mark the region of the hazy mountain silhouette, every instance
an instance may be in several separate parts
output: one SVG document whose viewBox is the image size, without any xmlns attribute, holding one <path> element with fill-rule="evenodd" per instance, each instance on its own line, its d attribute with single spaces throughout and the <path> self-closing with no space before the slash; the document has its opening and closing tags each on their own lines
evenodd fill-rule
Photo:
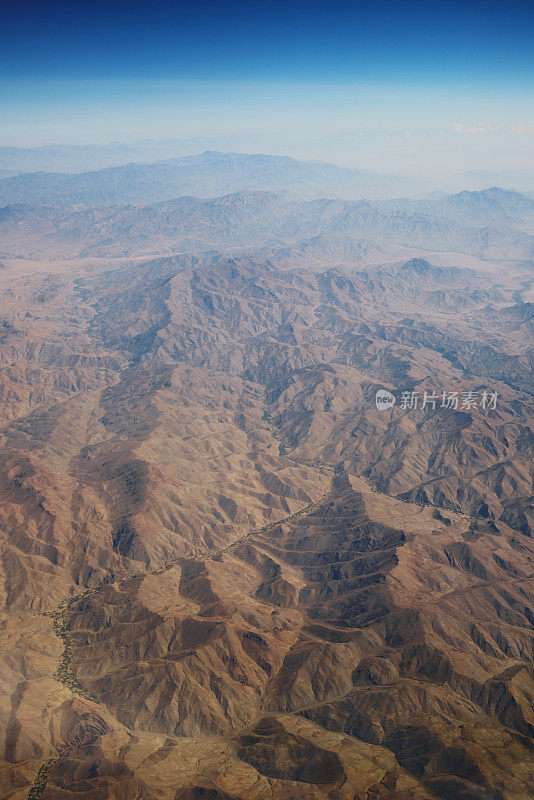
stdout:
<svg viewBox="0 0 534 800">
<path fill-rule="evenodd" d="M 77 174 L 59 173 L 28 173 L 0 180 L 0 202 L 5 204 L 20 202 L 36 204 L 81 205 L 93 206 L 129 203 L 149 203 L 189 194 L 201 197 L 211 197 L 244 190 L 279 191 L 284 190 L 310 196 L 381 197 L 410 194 L 419 190 L 422 186 L 409 179 L 383 175 L 317 162 L 303 162 L 287 157 L 230 153 L 207 152 L 203 154 L 154 163 L 132 164 Z"/>
</svg>

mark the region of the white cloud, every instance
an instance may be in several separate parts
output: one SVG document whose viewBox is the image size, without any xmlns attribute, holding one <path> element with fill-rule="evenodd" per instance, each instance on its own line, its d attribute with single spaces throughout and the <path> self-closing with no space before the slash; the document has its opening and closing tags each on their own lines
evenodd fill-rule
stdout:
<svg viewBox="0 0 534 800">
<path fill-rule="evenodd" d="M 471 136 L 485 136 L 489 134 L 502 135 L 528 135 L 534 133 L 534 125 L 529 125 L 522 122 L 518 123 L 512 123 L 505 125 L 500 125 L 494 122 L 487 122 L 479 121 L 478 123 L 470 124 L 459 122 L 454 123 L 452 127 L 452 132 L 456 134 Z"/>
</svg>

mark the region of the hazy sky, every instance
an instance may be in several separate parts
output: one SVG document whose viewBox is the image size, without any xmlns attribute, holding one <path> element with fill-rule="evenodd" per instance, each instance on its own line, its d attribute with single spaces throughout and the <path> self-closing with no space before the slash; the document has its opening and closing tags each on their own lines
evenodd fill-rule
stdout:
<svg viewBox="0 0 534 800">
<path fill-rule="evenodd" d="M 534 3 L 528 2 L 371 3 L 334 2 L 156 3 L 74 2 L 67 3 L 13 3 L 3 11 L 0 32 L 0 145 L 36 146 L 53 143 L 81 143 L 188 137 L 213 147 L 286 153 L 386 171 L 432 173 L 481 168 L 534 169 Z"/>
</svg>

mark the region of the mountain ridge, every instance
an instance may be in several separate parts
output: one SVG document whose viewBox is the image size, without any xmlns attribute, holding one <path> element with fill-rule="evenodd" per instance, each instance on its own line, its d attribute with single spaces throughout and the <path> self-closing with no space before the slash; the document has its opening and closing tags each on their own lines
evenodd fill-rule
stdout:
<svg viewBox="0 0 534 800">
<path fill-rule="evenodd" d="M 301 161 L 286 156 L 252 155 L 208 151 L 197 156 L 189 156 L 144 164 L 135 163 L 76 174 L 64 173 L 31 172 L 0 180 L 0 203 L 19 202 L 32 197 L 40 202 L 54 202 L 61 205 L 110 205 L 120 202 L 155 202 L 183 194 L 197 194 L 206 197 L 247 189 L 271 190 L 278 191 L 282 189 L 310 195 L 324 194 L 361 195 L 367 192 L 376 195 L 385 196 L 404 187 L 414 187 L 414 182 L 408 179 L 380 175 L 363 170 L 345 168 L 326 163 Z"/>
<path fill-rule="evenodd" d="M 13 204 L 0 208 L 0 227 L 4 241 L 4 253 L 17 255 L 44 246 L 51 252 L 54 246 L 68 250 L 73 255 L 115 256 L 184 247 L 188 250 L 235 246 L 257 248 L 310 246 L 314 237 L 321 237 L 316 244 L 348 251 L 365 241 L 379 253 L 384 246 L 417 247 L 430 251 L 458 251 L 484 258 L 528 260 L 534 252 L 534 201 L 523 195 L 496 189 L 487 192 L 452 195 L 421 201 L 351 201 L 330 198 L 298 199 L 290 194 L 260 191 L 240 191 L 208 199 L 190 196 L 162 200 L 148 205 L 133 204 L 105 207 L 63 209 L 59 207 Z"/>
</svg>

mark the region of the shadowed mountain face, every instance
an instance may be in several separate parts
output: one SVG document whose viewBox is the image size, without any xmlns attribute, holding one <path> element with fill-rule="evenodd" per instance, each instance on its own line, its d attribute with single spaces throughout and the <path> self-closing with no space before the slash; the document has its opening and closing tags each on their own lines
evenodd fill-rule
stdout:
<svg viewBox="0 0 534 800">
<path fill-rule="evenodd" d="M 534 547 L 532 541 L 532 306 L 525 263 L 505 273 L 487 264 L 484 272 L 420 258 L 363 269 L 294 267 L 290 246 L 230 256 L 215 252 L 119 261 L 10 261 L 0 272 L 0 544 L 2 676 L 0 797 L 12 800 L 195 800 L 376 800 L 529 800 L 534 782 Z M 204 232 L 210 223 L 234 232 L 236 218 L 251 229 L 264 224 L 264 196 L 256 213 L 251 199 L 182 200 L 180 213 Z M 351 208 L 325 200 L 320 213 L 335 220 L 335 230 L 355 224 Z M 374 400 L 379 387 L 395 393 L 394 407 L 379 411 Z M 271 217 L 287 222 L 287 202 L 271 196 Z M 311 214 L 301 234 L 318 247 Z M 498 392 L 495 407 L 480 404 L 484 392 Z M 442 405 L 442 396 L 456 392 L 459 407 Z M 403 408 L 402 394 L 419 398 L 414 408 Z M 436 395 L 436 407 L 423 403 L 424 393 Z M 456 208 L 479 199 L 447 200 Z"/>
</svg>

